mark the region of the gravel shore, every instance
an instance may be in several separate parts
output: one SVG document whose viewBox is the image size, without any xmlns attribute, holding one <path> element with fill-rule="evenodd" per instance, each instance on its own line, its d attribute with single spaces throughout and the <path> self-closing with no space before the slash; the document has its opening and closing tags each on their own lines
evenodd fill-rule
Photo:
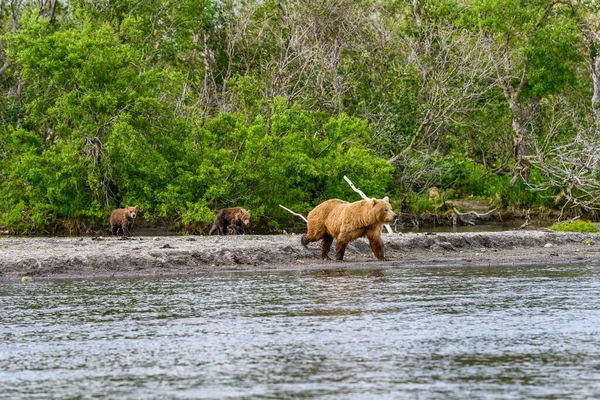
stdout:
<svg viewBox="0 0 600 400">
<path fill-rule="evenodd" d="M 80 237 L 70 238 L 48 237 L 0 237 L 0 280 L 16 280 L 28 275 L 35 279 L 48 278 L 85 278 L 186 275 L 234 271 L 293 270 L 332 268 L 371 268 L 415 266 L 521 265 L 600 262 L 600 234 L 594 234 L 535 231 L 506 231 L 498 232 L 418 234 L 384 234 L 385 253 L 389 261 L 381 262 L 375 259 L 365 239 L 354 241 L 347 249 L 344 262 L 320 260 L 320 248 L 318 242 L 302 247 L 299 235 L 279 235 L 187 236 L 133 237 L 125 241 L 115 237 Z"/>
</svg>

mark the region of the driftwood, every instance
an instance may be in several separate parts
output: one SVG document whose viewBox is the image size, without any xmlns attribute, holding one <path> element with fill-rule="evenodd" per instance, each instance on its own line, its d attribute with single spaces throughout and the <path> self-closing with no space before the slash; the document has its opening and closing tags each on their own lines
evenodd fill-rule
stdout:
<svg viewBox="0 0 600 400">
<path fill-rule="evenodd" d="M 473 215 L 479 218 L 484 217 L 490 214 L 495 211 L 496 211 L 496 208 L 493 209 L 485 213 L 481 214 L 474 211 L 467 211 L 469 212 L 462 213 L 455 208 L 457 207 L 453 207 L 453 210 L 457 215 L 462 216 L 469 215 Z"/>
<path fill-rule="evenodd" d="M 370 200 L 370 198 L 363 192 L 359 189 L 355 187 L 353 183 L 346 177 L 348 176 L 343 177 L 353 190 L 357 193 L 365 200 Z M 394 233 L 390 225 L 386 224 L 384 225 L 388 233 Z"/>
<path fill-rule="evenodd" d="M 496 211 L 497 207 L 485 213 L 481 214 L 474 211 L 470 211 L 463 213 L 459 211 L 456 207 L 452 206 L 451 205 L 452 209 L 453 213 L 454 213 L 452 217 L 453 225 L 457 225 L 457 221 L 459 220 L 464 223 L 470 225 L 474 226 L 476 224 L 475 223 L 467 219 L 463 218 L 465 216 L 472 215 L 478 218 L 481 218 L 487 216 L 495 211 Z"/>
</svg>

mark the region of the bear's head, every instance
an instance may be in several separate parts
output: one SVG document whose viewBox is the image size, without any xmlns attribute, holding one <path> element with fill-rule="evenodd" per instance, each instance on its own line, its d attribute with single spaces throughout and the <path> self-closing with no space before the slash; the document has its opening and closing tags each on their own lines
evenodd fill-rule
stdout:
<svg viewBox="0 0 600 400">
<path fill-rule="evenodd" d="M 397 214 L 393 212 L 391 205 L 387 196 L 382 199 L 372 199 L 373 205 L 373 210 L 377 221 L 383 223 L 388 223 L 397 220 L 398 218 Z"/>
<path fill-rule="evenodd" d="M 139 211 L 139 206 L 126 206 L 125 208 L 125 212 L 127 219 L 132 220 L 133 220 L 136 218 L 137 214 Z"/>
<path fill-rule="evenodd" d="M 250 221 L 250 217 L 251 215 L 250 211 L 246 210 L 242 208 L 241 211 L 241 216 L 240 214 L 239 219 L 242 223 L 242 224 L 246 226 L 249 225 Z"/>
</svg>

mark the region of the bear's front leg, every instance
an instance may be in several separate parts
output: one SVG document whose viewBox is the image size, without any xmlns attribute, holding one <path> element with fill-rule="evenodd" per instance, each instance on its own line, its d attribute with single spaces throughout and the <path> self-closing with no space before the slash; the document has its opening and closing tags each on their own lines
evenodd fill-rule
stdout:
<svg viewBox="0 0 600 400">
<path fill-rule="evenodd" d="M 233 223 L 228 226 L 228 230 L 231 232 L 235 232 L 235 234 L 244 234 L 245 232 L 242 226 L 238 223 Z"/>
<path fill-rule="evenodd" d="M 128 224 L 127 220 L 122 224 L 121 228 L 123 233 L 123 236 L 127 237 L 131 235 L 130 234 L 128 227 Z"/>
<path fill-rule="evenodd" d="M 387 260 L 384 256 L 384 243 L 380 236 L 367 236 L 369 240 L 370 247 L 374 255 L 381 261 L 387 261 Z"/>
</svg>

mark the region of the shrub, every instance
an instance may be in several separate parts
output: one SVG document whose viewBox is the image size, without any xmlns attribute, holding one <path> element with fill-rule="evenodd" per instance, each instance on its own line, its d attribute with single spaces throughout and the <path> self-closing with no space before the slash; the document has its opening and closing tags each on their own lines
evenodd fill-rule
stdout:
<svg viewBox="0 0 600 400">
<path fill-rule="evenodd" d="M 590 232 L 595 233 L 600 231 L 600 229 L 594 225 L 591 221 L 574 221 L 570 222 L 558 222 L 553 225 L 550 229 L 551 231 L 568 232 Z"/>
</svg>

